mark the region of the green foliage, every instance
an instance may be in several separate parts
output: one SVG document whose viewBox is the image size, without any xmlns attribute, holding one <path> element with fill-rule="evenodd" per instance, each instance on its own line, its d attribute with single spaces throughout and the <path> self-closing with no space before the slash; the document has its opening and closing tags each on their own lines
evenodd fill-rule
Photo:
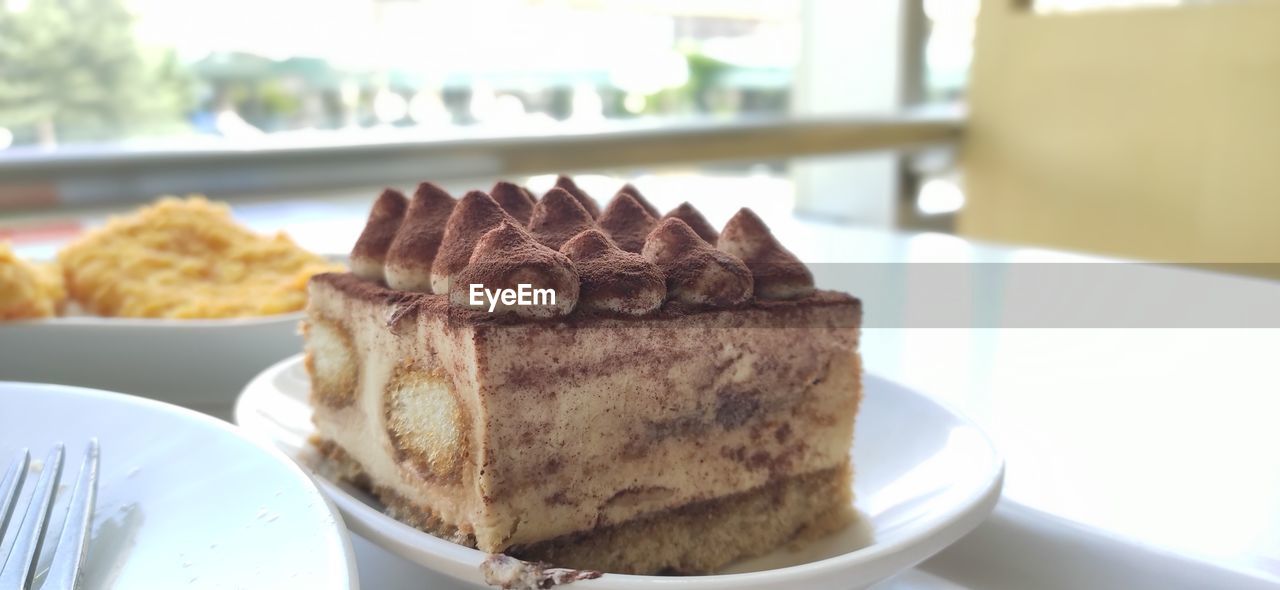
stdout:
<svg viewBox="0 0 1280 590">
<path fill-rule="evenodd" d="M 684 51 L 687 62 L 689 74 L 688 81 L 682 86 L 661 91 L 649 97 L 646 114 L 686 114 L 701 113 L 724 114 L 717 107 L 712 95 L 732 66 L 693 50 Z"/>
<path fill-rule="evenodd" d="M 16 9 L 12 1 L 0 8 L 0 127 L 11 128 L 20 144 L 34 141 L 101 140 L 155 134 L 182 127 L 182 117 L 191 100 L 190 81 L 171 52 L 150 55 L 138 48 L 133 36 L 133 19 L 121 0 L 31 0 L 22 9 Z"/>
</svg>

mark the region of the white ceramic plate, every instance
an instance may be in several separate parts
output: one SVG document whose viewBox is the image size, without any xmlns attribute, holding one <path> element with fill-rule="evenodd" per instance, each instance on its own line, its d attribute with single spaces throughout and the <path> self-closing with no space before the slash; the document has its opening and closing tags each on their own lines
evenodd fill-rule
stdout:
<svg viewBox="0 0 1280 590">
<path fill-rule="evenodd" d="M 607 574 L 599 579 L 577 583 L 583 588 L 608 589 L 677 588 L 691 590 L 739 588 L 863 588 L 923 561 L 973 529 L 991 512 L 1000 493 L 1004 464 L 987 437 L 971 422 L 928 397 L 882 379 L 868 376 L 854 447 L 856 507 L 862 520 L 844 532 L 795 551 L 783 550 L 735 565 L 721 575 L 670 577 Z M 350 486 L 315 476 L 322 490 L 334 500 L 352 531 L 401 556 L 467 584 L 483 585 L 480 565 L 487 555 L 426 534 L 384 515 L 376 501 Z M 318 457 L 305 442 L 312 431 L 308 398 L 309 384 L 299 356 L 278 363 L 250 383 L 236 404 L 236 421 L 249 432 L 269 438 L 304 467 L 313 468 Z"/>
<path fill-rule="evenodd" d="M 357 587 L 356 568 L 348 534 L 335 510 L 304 472 L 276 449 L 250 440 L 227 423 L 181 408 L 132 396 L 72 387 L 0 382 L 0 462 L 6 467 L 19 448 L 30 448 L 33 458 L 43 459 L 59 440 L 67 445 L 66 470 L 74 476 L 90 436 L 100 440 L 101 457 L 98 499 L 81 590 L 173 588 L 306 588 L 310 590 L 347 590 Z M 59 523 L 57 505 L 53 525 Z"/>
<path fill-rule="evenodd" d="M 184 320 L 112 318 L 77 316 L 15 322 L 0 322 L 0 379 L 87 386 L 132 393 L 205 411 L 228 408 L 243 385 L 271 364 L 295 353 L 303 346 L 298 330 L 302 312 L 252 318 Z"/>
</svg>

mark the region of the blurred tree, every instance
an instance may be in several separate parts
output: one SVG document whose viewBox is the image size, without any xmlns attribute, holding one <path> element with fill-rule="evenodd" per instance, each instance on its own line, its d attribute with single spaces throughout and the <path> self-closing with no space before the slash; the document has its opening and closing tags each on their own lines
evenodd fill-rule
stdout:
<svg viewBox="0 0 1280 590">
<path fill-rule="evenodd" d="M 181 127 L 183 116 L 190 99 L 190 80 L 170 51 L 153 57 L 140 50 L 133 37 L 133 19 L 122 0 L 0 0 L 0 125 L 14 132 L 16 143 L 38 143 L 49 147 L 61 141 L 117 139 L 136 135 L 161 133 Z"/>
<path fill-rule="evenodd" d="M 713 95 L 727 73 L 733 71 L 731 65 L 707 56 L 695 50 L 686 49 L 684 53 L 688 69 L 688 79 L 684 85 L 665 89 L 649 96 L 644 113 L 652 115 L 722 114 L 717 111 Z"/>
</svg>

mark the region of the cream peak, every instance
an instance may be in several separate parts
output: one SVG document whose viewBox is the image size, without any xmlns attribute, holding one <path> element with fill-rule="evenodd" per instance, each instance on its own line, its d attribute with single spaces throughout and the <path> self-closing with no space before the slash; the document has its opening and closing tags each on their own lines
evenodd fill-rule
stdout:
<svg viewBox="0 0 1280 590">
<path fill-rule="evenodd" d="M 665 274 L 669 299 L 699 306 L 721 307 L 741 304 L 751 298 L 753 283 L 751 272 L 742 261 L 707 244 L 689 226 L 679 219 L 668 219 L 661 222 L 648 236 L 641 253 L 644 257 L 657 265 Z"/>
<path fill-rule="evenodd" d="M 375 201 L 371 209 L 365 226 L 355 244 L 350 255 L 352 272 L 363 278 L 380 281 L 384 280 L 384 266 L 388 251 L 405 216 L 408 201 L 402 193 L 392 188 L 386 188 Z"/>
<path fill-rule="evenodd" d="M 622 250 L 636 253 L 640 252 L 648 234 L 658 223 L 657 218 L 649 213 L 631 193 L 619 192 L 611 201 L 599 219 L 598 224 Z"/>
<path fill-rule="evenodd" d="M 762 299 L 793 299 L 807 296 L 814 292 L 814 280 L 811 272 L 795 255 L 781 245 L 764 222 L 751 209 L 743 208 L 724 226 L 717 247 L 721 250 L 742 259 L 751 270 L 755 284 L 755 295 Z"/>
<path fill-rule="evenodd" d="M 592 217 L 568 191 L 558 188 L 554 188 L 549 191 L 535 204 L 529 224 L 529 231 L 538 241 L 551 248 L 557 249 L 572 237 L 585 230 L 598 227 Z"/>
<path fill-rule="evenodd" d="M 580 277 L 579 307 L 591 310 L 599 310 L 632 315 L 643 315 L 653 312 L 661 306 L 666 296 L 666 288 L 663 274 L 657 266 L 640 255 L 622 250 L 612 240 L 599 230 L 591 229 L 578 234 L 563 245 L 560 251 L 573 261 Z"/>
<path fill-rule="evenodd" d="M 654 219 L 658 219 L 662 216 L 660 211 L 654 205 L 650 203 L 634 185 L 627 183 L 619 189 L 617 194 L 630 194 Z"/>
<path fill-rule="evenodd" d="M 698 236 L 711 245 L 716 245 L 719 238 L 719 233 L 706 219 L 700 212 L 686 201 L 666 214 L 662 219 L 675 218 L 684 221 Z"/>
<path fill-rule="evenodd" d="M 557 177 L 555 187 L 564 190 L 574 197 L 579 203 L 589 214 L 592 219 L 600 217 L 600 210 L 596 201 L 576 184 L 570 177 L 562 175 Z"/>
<path fill-rule="evenodd" d="M 450 304 L 496 313 L 529 318 L 546 318 L 563 316 L 572 312 L 578 301 L 580 278 L 572 262 L 564 255 L 539 243 L 512 220 L 506 220 L 484 234 L 476 244 L 467 266 L 457 274 L 450 287 Z"/>
<path fill-rule="evenodd" d="M 432 183 L 424 182 L 417 187 L 386 257 L 385 272 L 387 285 L 393 289 L 426 292 L 430 292 L 430 271 L 438 252 L 446 224 L 456 204 L 455 200 L 444 190 Z"/>
<path fill-rule="evenodd" d="M 505 211 L 522 224 L 528 224 L 535 201 L 530 193 L 522 187 L 513 183 L 502 181 L 498 181 L 491 190 L 490 195 Z"/>
<path fill-rule="evenodd" d="M 433 293 L 449 293 L 453 277 L 466 267 L 477 244 L 485 233 L 506 221 L 518 224 L 492 197 L 482 191 L 470 191 L 458 203 L 446 224 L 436 261 L 431 270 L 431 284 Z"/>
</svg>

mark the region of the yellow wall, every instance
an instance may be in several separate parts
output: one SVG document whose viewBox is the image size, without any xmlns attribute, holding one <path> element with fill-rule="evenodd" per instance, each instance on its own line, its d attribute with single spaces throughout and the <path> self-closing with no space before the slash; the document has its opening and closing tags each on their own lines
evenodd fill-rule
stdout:
<svg viewBox="0 0 1280 590">
<path fill-rule="evenodd" d="M 1013 0 L 984 0 L 978 26 L 970 96 L 970 121 L 962 153 L 969 201 L 959 221 L 960 232 L 976 237 L 1168 261 L 1229 262 L 1280 262 L 1280 2 L 1261 0 L 1178 7 L 1052 15 L 1035 15 Z"/>
</svg>

